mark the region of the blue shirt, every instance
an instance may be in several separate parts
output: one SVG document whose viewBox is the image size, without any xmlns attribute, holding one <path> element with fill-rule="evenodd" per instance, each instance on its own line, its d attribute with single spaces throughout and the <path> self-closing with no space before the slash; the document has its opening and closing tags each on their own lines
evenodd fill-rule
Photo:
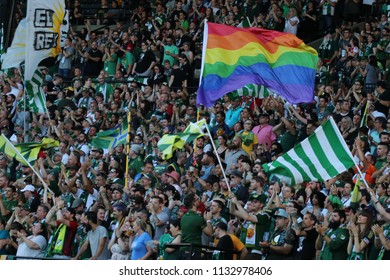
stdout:
<svg viewBox="0 0 390 280">
<path fill-rule="evenodd" d="M 137 260 L 141 258 L 147 253 L 146 242 L 150 241 L 152 239 L 148 233 L 146 231 L 139 236 L 137 235 L 134 239 L 131 246 L 132 250 L 131 256 L 131 260 Z"/>
<path fill-rule="evenodd" d="M 10 237 L 9 232 L 6 230 L 0 230 L 0 240 L 5 239 L 9 239 Z M 0 251 L 0 255 L 6 254 L 6 246 L 4 246 Z"/>
<path fill-rule="evenodd" d="M 231 129 L 233 128 L 234 124 L 236 124 L 240 119 L 240 115 L 243 109 L 242 107 L 238 106 L 237 108 L 233 109 L 229 109 L 226 114 L 225 122 L 227 126 Z"/>
</svg>

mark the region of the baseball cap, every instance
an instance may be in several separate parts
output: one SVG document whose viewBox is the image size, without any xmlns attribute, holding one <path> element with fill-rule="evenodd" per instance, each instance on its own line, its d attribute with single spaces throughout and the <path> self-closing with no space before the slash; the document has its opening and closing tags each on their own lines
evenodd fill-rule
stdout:
<svg viewBox="0 0 390 280">
<path fill-rule="evenodd" d="M 278 217 L 282 217 L 288 219 L 289 217 L 288 213 L 283 209 L 278 209 L 275 213 L 275 215 L 273 216 Z"/>
<path fill-rule="evenodd" d="M 33 185 L 29 184 L 25 186 L 21 191 L 22 192 L 28 191 L 33 192 L 35 191 L 35 187 Z"/>
<path fill-rule="evenodd" d="M 251 194 L 249 197 L 249 201 L 257 200 L 258 201 L 264 204 L 266 203 L 267 197 L 265 194 Z"/>
<path fill-rule="evenodd" d="M 79 206 L 84 204 L 83 199 L 82 201 L 79 197 L 78 199 L 74 200 L 71 207 L 74 208 L 80 207 Z"/>
</svg>

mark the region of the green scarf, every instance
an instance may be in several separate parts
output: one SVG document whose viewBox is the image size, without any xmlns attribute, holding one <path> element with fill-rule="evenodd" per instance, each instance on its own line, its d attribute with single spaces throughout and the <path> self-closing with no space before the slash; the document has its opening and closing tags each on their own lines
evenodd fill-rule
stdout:
<svg viewBox="0 0 390 280">
<path fill-rule="evenodd" d="M 249 147 L 253 142 L 254 138 L 254 133 L 250 132 L 247 133 L 249 134 L 243 135 L 244 132 L 239 135 L 240 136 L 242 140 L 244 145 Z"/>
<path fill-rule="evenodd" d="M 53 237 L 50 243 L 49 249 L 47 253 L 48 258 L 49 257 L 51 257 L 55 254 L 63 255 L 63 248 L 65 240 L 66 230 L 67 229 L 66 225 L 62 223 L 56 230 L 53 235 Z"/>
</svg>

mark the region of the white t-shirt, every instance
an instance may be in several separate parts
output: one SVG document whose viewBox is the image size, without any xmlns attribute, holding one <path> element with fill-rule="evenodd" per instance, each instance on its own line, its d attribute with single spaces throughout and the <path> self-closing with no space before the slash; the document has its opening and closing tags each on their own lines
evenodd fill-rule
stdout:
<svg viewBox="0 0 390 280">
<path fill-rule="evenodd" d="M 16 255 L 17 256 L 22 257 L 20 256 L 27 257 L 42 257 L 44 253 L 44 251 L 47 245 L 47 241 L 46 240 L 42 235 L 37 235 L 39 236 L 28 236 L 27 238 L 34 242 L 35 243 L 41 248 L 39 249 L 32 249 L 27 246 L 25 242 L 21 243 L 18 247 L 18 249 Z"/>
<path fill-rule="evenodd" d="M 286 19 L 285 24 L 284 32 L 296 35 L 298 27 L 299 19 L 297 16 L 295 16 L 290 19 L 291 20 Z M 297 23 L 296 25 L 292 25 L 290 22 L 290 21 L 294 22 L 298 22 Z"/>
</svg>

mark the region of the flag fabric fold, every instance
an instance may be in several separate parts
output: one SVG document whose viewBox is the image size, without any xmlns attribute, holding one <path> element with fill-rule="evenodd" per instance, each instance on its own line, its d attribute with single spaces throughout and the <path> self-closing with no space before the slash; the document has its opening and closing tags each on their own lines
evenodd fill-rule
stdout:
<svg viewBox="0 0 390 280">
<path fill-rule="evenodd" d="M 45 113 L 46 111 L 46 97 L 42 87 L 43 83 L 43 75 L 40 67 L 35 72 L 31 79 L 31 80 L 25 82 L 26 90 L 26 95 L 28 104 L 30 109 L 35 113 Z"/>
<path fill-rule="evenodd" d="M 322 181 L 330 179 L 350 168 L 355 164 L 352 156 L 333 119 L 331 118 L 324 123 L 324 124 L 317 128 L 313 134 L 271 163 L 262 165 L 267 173 L 275 174 L 283 181 L 291 185 L 295 185 L 303 182 L 314 181 Z"/>
<path fill-rule="evenodd" d="M 36 160 L 41 149 L 48 149 L 59 146 L 59 142 L 51 138 L 43 138 L 41 142 L 35 143 L 36 142 L 22 143 L 14 145 L 3 135 L 0 135 L 0 151 L 4 152 L 8 156 L 12 158 L 16 158 L 16 160 L 27 166 L 26 160 L 31 164 Z M 19 156 L 22 155 L 22 157 Z"/>
<path fill-rule="evenodd" d="M 16 29 L 12 43 L 4 55 L 4 59 L 2 65 L 2 69 L 17 68 L 24 60 L 25 64 L 25 80 L 31 79 L 39 63 L 44 59 L 50 57 L 56 57 L 61 51 L 61 37 L 65 36 L 68 32 L 69 25 L 65 17 L 65 0 L 28 0 L 26 18 L 22 19 Z"/>
<path fill-rule="evenodd" d="M 25 80 L 30 80 L 32 77 L 39 63 L 44 59 L 48 57 L 56 57 L 61 51 L 61 26 L 63 23 L 65 16 L 65 0 L 28 0 L 26 17 L 27 21 L 26 30 L 25 57 Z"/>
<path fill-rule="evenodd" d="M 184 145 L 184 141 L 176 134 L 168 135 L 170 134 L 166 134 L 158 141 L 157 146 L 159 150 L 160 150 L 162 154 L 162 158 L 166 160 L 172 158 L 173 154 L 173 152 L 177 149 L 181 149 Z"/>
<path fill-rule="evenodd" d="M 111 149 L 121 144 L 126 144 L 127 140 L 127 137 L 129 129 L 127 118 L 124 118 L 122 123 L 118 125 L 114 128 L 110 129 L 97 133 L 95 137 L 92 139 L 91 144 L 95 147 L 105 149 Z"/>
<path fill-rule="evenodd" d="M 304 44 L 302 40 L 291 34 L 256 28 L 237 28 L 225 25 L 210 23 L 205 24 L 201 79 L 197 95 L 197 103 L 210 107 L 221 97 L 230 92 L 241 88 L 248 84 L 264 85 L 284 98 L 289 102 L 293 104 L 313 101 L 314 93 L 315 72 L 317 67 L 318 55 L 314 49 Z"/>
<path fill-rule="evenodd" d="M 174 134 L 165 134 L 159 141 L 157 145 L 158 149 L 162 152 L 162 156 L 164 159 L 168 159 L 172 158 L 174 151 L 178 149 L 182 149 L 185 143 L 191 143 L 197 138 L 206 134 L 205 131 L 205 127 L 207 124 L 205 118 L 195 123 L 190 123 L 182 133 Z"/>
<path fill-rule="evenodd" d="M 25 60 L 26 50 L 26 32 L 27 18 L 23 18 L 19 23 L 17 27 L 10 47 L 8 47 L 6 53 L 4 53 L 3 58 L 2 65 L 2 69 L 6 69 L 19 67 L 20 64 Z"/>
</svg>

